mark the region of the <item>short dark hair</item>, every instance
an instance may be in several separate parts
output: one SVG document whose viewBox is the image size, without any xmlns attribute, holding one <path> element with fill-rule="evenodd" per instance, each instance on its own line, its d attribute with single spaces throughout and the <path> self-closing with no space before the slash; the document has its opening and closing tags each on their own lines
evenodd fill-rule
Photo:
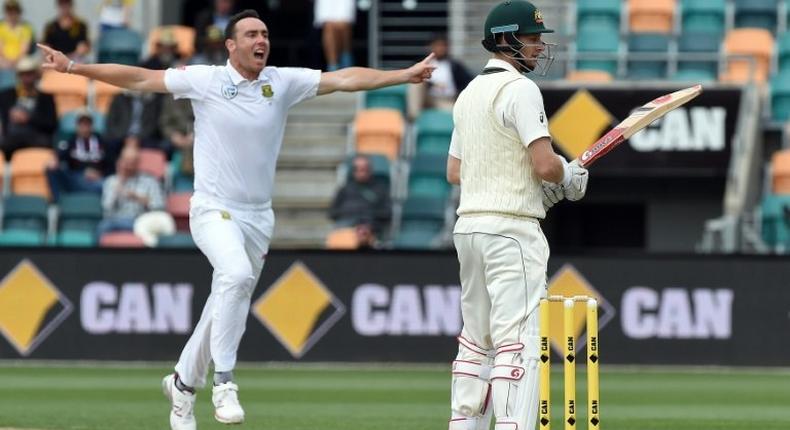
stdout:
<svg viewBox="0 0 790 430">
<path fill-rule="evenodd" d="M 261 19 L 259 15 L 256 10 L 250 9 L 246 9 L 232 16 L 231 16 L 225 29 L 225 39 L 233 39 L 235 31 L 236 24 L 241 20 L 247 18 L 252 18 Z"/>
</svg>

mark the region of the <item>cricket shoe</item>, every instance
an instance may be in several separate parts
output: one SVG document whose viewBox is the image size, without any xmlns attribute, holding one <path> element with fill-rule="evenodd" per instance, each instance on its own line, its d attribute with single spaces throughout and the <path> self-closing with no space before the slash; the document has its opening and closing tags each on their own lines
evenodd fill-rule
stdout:
<svg viewBox="0 0 790 430">
<path fill-rule="evenodd" d="M 176 374 L 171 374 L 164 377 L 162 381 L 162 386 L 164 394 L 171 402 L 170 422 L 171 430 L 196 430 L 196 422 L 193 413 L 196 397 L 195 393 L 183 392 L 175 386 Z"/>
<path fill-rule="evenodd" d="M 244 411 L 239 403 L 238 396 L 238 386 L 232 382 L 228 382 L 213 386 L 213 391 L 212 400 L 215 406 L 215 419 L 219 422 L 225 424 L 241 424 L 244 420 Z"/>
</svg>

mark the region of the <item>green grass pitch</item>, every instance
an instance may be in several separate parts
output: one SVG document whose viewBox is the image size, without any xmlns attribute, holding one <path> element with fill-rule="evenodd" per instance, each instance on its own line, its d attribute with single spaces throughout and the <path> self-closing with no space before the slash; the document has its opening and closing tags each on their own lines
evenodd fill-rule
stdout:
<svg viewBox="0 0 790 430">
<path fill-rule="evenodd" d="M 236 371 L 236 379 L 240 386 L 240 397 L 247 414 L 246 422 L 238 429 L 315 430 L 438 430 L 447 429 L 449 376 L 448 369 L 440 367 L 297 366 L 243 366 Z M 737 429 L 790 430 L 790 372 L 786 370 L 691 369 L 677 368 L 625 368 L 601 366 L 601 428 L 605 430 L 733 430 Z M 168 429 L 168 405 L 160 390 L 160 379 L 168 371 L 165 366 L 105 367 L 0 363 L 0 429 L 129 430 Z M 199 429 L 222 429 L 227 427 L 214 421 L 209 390 L 199 390 L 196 412 Z M 554 429 L 562 429 L 562 374 L 557 371 L 552 376 Z M 586 397 L 583 371 L 580 367 L 578 377 L 579 429 L 586 429 Z"/>
</svg>

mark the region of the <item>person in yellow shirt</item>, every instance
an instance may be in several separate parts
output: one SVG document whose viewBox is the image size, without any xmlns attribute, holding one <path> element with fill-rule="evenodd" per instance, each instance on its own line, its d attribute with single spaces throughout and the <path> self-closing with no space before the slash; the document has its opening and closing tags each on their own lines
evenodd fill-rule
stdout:
<svg viewBox="0 0 790 430">
<path fill-rule="evenodd" d="M 21 6 L 17 0 L 6 0 L 4 4 L 5 17 L 0 23 L 0 68 L 7 69 L 13 69 L 19 59 L 25 56 L 29 52 L 33 38 L 33 30 L 31 25 L 21 20 L 22 10 Z"/>
</svg>

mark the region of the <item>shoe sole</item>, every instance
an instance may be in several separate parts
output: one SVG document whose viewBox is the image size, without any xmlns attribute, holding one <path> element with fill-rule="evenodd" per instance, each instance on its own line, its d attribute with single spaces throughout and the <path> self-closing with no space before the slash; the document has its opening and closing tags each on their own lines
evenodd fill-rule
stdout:
<svg viewBox="0 0 790 430">
<path fill-rule="evenodd" d="M 216 420 L 220 423 L 228 425 L 235 425 L 242 424 L 244 421 L 243 417 L 241 420 L 237 421 L 226 420 L 221 418 L 217 415 L 215 414 L 214 416 Z"/>
</svg>

